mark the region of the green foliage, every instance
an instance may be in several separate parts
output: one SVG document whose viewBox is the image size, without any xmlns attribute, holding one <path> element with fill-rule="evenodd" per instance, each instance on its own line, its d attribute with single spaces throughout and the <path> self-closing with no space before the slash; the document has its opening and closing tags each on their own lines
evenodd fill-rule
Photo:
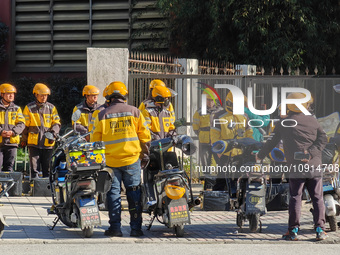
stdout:
<svg viewBox="0 0 340 255">
<path fill-rule="evenodd" d="M 199 177 L 195 171 L 196 165 L 196 159 L 192 157 L 190 160 L 190 157 L 184 157 L 180 159 L 183 160 L 183 169 L 192 180 L 195 183 L 197 183 Z M 192 164 L 192 175 L 191 177 L 190 171 L 190 167 Z"/>
<path fill-rule="evenodd" d="M 174 124 L 176 128 L 182 126 L 186 126 L 187 125 L 186 120 L 185 118 L 179 118 L 181 119 L 177 119 Z"/>
<path fill-rule="evenodd" d="M 64 128 L 71 123 L 71 117 L 74 106 L 80 103 L 83 99 L 82 94 L 82 90 L 86 83 L 86 79 L 85 74 L 83 77 L 77 78 L 70 78 L 58 76 L 52 76 L 46 79 L 35 80 L 29 77 L 22 77 L 8 82 L 12 82 L 16 87 L 18 92 L 15 99 L 15 103 L 20 106 L 23 110 L 26 105 L 31 102 L 35 100 L 33 93 L 32 93 L 34 85 L 38 82 L 41 82 L 47 85 L 51 90 L 51 94 L 47 101 L 55 105 L 57 109 L 60 116 L 62 125 Z"/>
<path fill-rule="evenodd" d="M 0 22 L 0 63 L 4 62 L 7 56 L 7 54 L 5 48 L 5 44 L 7 40 L 7 37 L 9 29 L 8 28 L 4 23 Z"/>
<path fill-rule="evenodd" d="M 338 0 L 319 1 L 313 0 L 306 1 L 286 0 L 246 0 L 242 1 L 228 0 L 158 0 L 158 6 L 170 20 L 171 43 L 172 47 L 178 50 L 182 57 L 221 60 L 245 64 L 254 64 L 266 67 L 285 68 L 289 66 L 293 69 L 297 67 L 306 66 L 311 70 L 317 65 L 320 71 L 325 65 L 330 72 L 334 65 L 340 71 L 340 6 Z"/>
</svg>

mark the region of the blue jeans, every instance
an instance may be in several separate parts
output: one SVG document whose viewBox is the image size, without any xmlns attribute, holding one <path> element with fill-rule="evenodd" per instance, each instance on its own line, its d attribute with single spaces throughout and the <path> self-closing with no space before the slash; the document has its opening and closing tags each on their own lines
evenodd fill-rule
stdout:
<svg viewBox="0 0 340 255">
<path fill-rule="evenodd" d="M 127 166 L 119 167 L 109 167 L 114 171 L 114 175 L 113 180 L 110 191 L 107 194 L 107 198 L 109 217 L 110 230 L 119 230 L 121 227 L 121 182 L 123 181 L 124 185 L 126 189 L 126 193 L 129 206 L 130 218 L 130 225 L 131 229 L 137 230 L 141 230 L 142 221 L 141 210 L 141 192 L 140 188 L 141 178 L 141 170 L 140 161 L 138 158 L 137 162 Z"/>
</svg>

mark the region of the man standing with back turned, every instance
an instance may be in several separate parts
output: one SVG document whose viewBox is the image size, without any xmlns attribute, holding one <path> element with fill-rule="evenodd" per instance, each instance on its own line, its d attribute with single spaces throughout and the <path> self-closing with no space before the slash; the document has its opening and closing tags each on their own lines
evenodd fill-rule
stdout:
<svg viewBox="0 0 340 255">
<path fill-rule="evenodd" d="M 130 215 L 130 225 L 131 229 L 130 236 L 138 237 L 143 235 L 141 228 L 142 222 L 141 189 L 140 190 L 141 178 L 141 163 L 148 161 L 149 148 L 151 137 L 146 121 L 140 111 L 135 107 L 126 104 L 127 89 L 124 83 L 116 81 L 108 85 L 106 99 L 109 100 L 109 106 L 99 113 L 94 122 L 94 128 L 92 139 L 94 141 L 104 141 L 106 148 L 106 165 L 112 169 L 114 173 L 112 185 L 110 190 L 107 195 L 110 228 L 104 232 L 106 236 L 115 236 L 120 237 L 123 235 L 121 229 L 121 182 L 123 181 L 126 191 Z"/>
<path fill-rule="evenodd" d="M 317 241 L 326 239 L 327 235 L 324 230 L 325 220 L 325 210 L 323 198 L 322 167 L 322 162 L 321 160 L 322 152 L 327 142 L 327 138 L 325 133 L 320 126 L 317 120 L 313 116 L 302 113 L 300 109 L 293 104 L 288 104 L 289 113 L 285 121 L 284 125 L 280 122 L 275 127 L 273 136 L 269 139 L 261 150 L 257 155 L 257 160 L 262 160 L 282 139 L 285 155 L 287 160 L 287 164 L 290 168 L 289 179 L 290 201 L 289 202 L 289 213 L 288 232 L 282 237 L 286 240 L 296 241 L 298 238 L 297 234 L 300 226 L 300 218 L 302 202 L 302 196 L 304 187 L 306 187 L 312 200 L 314 209 L 313 214 L 314 226 Z M 307 97 L 302 93 L 290 93 L 287 98 L 290 99 L 301 99 Z M 306 103 L 302 104 L 307 110 L 311 101 Z M 301 166 L 309 171 L 300 172 Z"/>
</svg>

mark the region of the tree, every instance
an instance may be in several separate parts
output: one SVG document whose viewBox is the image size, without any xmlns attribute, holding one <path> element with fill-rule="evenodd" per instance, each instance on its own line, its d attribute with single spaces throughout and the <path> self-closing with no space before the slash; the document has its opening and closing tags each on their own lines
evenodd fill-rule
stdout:
<svg viewBox="0 0 340 255">
<path fill-rule="evenodd" d="M 246 0 L 240 1 L 226 0 L 158 0 L 158 6 L 164 15 L 168 16 L 170 24 L 169 29 L 171 33 L 170 47 L 183 57 L 209 58 L 215 60 L 223 60 L 245 64 L 254 64 L 268 68 L 273 67 L 277 68 L 290 66 L 292 68 L 307 66 L 313 70 L 316 64 L 321 70 L 325 65 L 330 72 L 334 65 L 340 72 L 340 2 L 336 0 L 328 0 L 321 3 L 316 0 Z"/>
</svg>

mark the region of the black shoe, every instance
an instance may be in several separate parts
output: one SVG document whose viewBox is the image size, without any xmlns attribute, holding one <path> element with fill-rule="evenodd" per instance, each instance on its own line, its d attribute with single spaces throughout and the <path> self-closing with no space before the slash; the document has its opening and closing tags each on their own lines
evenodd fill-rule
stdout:
<svg viewBox="0 0 340 255">
<path fill-rule="evenodd" d="M 130 235 L 130 236 L 135 237 L 139 237 L 144 235 L 143 231 L 139 229 L 140 230 L 131 230 Z"/>
<path fill-rule="evenodd" d="M 105 236 L 116 237 L 122 237 L 123 235 L 121 231 L 122 230 L 111 230 L 109 229 L 105 231 L 104 234 Z"/>
</svg>

